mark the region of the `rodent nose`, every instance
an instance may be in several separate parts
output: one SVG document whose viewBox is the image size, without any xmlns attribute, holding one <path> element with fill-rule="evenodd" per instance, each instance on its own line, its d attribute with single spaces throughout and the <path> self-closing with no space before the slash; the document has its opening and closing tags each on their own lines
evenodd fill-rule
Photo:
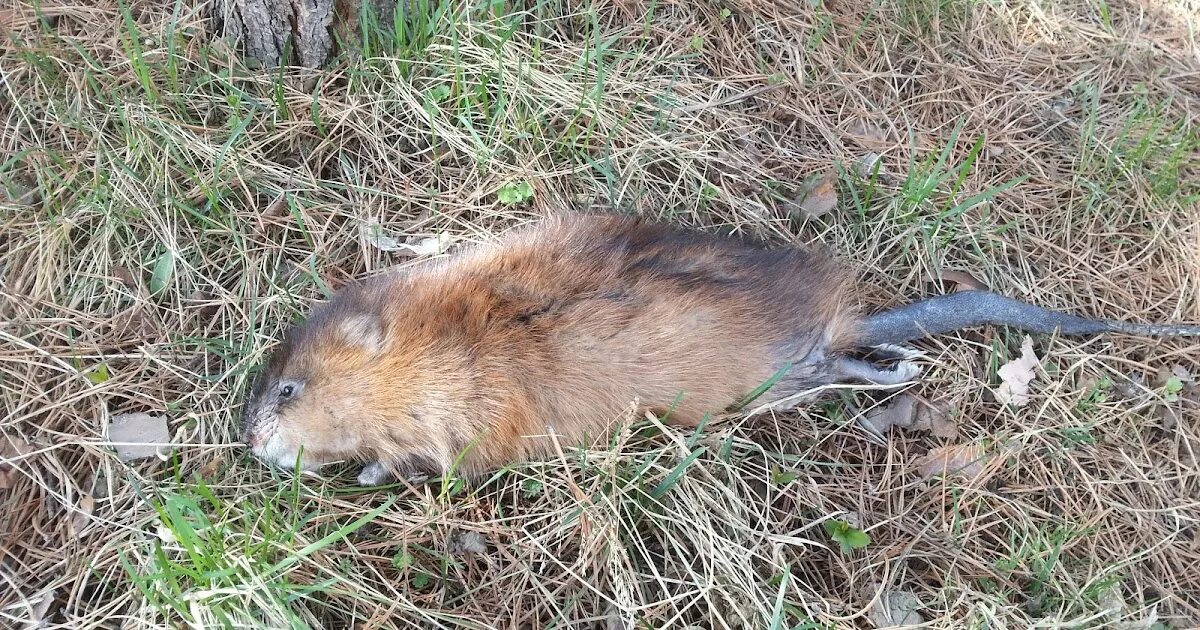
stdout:
<svg viewBox="0 0 1200 630">
<path fill-rule="evenodd" d="M 252 447 L 258 447 L 262 440 L 261 435 L 250 426 L 247 426 L 242 429 L 241 441 Z"/>
</svg>

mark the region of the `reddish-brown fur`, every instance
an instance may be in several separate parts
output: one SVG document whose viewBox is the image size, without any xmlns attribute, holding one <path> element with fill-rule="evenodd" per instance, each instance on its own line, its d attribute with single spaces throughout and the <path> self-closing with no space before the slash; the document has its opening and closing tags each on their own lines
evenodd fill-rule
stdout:
<svg viewBox="0 0 1200 630">
<path fill-rule="evenodd" d="M 605 438 L 636 400 L 642 410 L 671 411 L 668 420 L 690 426 L 707 414 L 722 412 L 791 361 L 799 365 L 768 394 L 773 400 L 829 380 L 820 373 L 826 357 L 852 345 L 856 319 L 847 305 L 848 279 L 828 257 L 796 248 L 767 249 L 759 245 L 691 233 L 621 217 L 571 215 L 508 234 L 497 243 L 415 271 L 384 274 L 347 288 L 289 334 L 258 381 L 246 410 L 247 437 L 260 456 L 290 466 L 302 444 L 307 466 L 343 459 L 378 461 L 392 467 L 446 469 L 465 450 L 459 469 L 469 474 L 552 453 L 551 430 L 564 446 Z M 273 406 L 272 387 L 295 382 L 300 392 Z"/>
</svg>

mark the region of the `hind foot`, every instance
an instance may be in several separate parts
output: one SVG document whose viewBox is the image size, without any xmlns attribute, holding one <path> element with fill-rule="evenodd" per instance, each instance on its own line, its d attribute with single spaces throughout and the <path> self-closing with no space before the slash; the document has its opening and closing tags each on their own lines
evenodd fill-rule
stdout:
<svg viewBox="0 0 1200 630">
<path fill-rule="evenodd" d="M 384 485 L 392 482 L 396 480 L 394 476 L 390 470 L 380 462 L 372 462 L 364 466 L 357 479 L 358 485 L 367 487 Z"/>
<path fill-rule="evenodd" d="M 928 358 L 927 353 L 918 349 L 900 345 L 890 344 L 881 344 L 870 347 L 871 349 L 867 356 L 883 360 L 890 359 L 896 359 L 909 361 Z"/>
<path fill-rule="evenodd" d="M 914 380 L 920 375 L 921 371 L 920 366 L 913 362 L 908 360 L 904 360 L 897 363 L 892 370 L 882 372 L 895 380 L 891 383 L 886 384 L 897 384 Z"/>
<path fill-rule="evenodd" d="M 846 357 L 840 357 L 835 364 L 838 380 L 863 381 L 880 385 L 895 385 L 910 381 L 920 374 L 920 367 L 911 361 L 905 360 L 898 362 L 894 368 L 889 370 L 880 369 L 865 361 Z"/>
</svg>

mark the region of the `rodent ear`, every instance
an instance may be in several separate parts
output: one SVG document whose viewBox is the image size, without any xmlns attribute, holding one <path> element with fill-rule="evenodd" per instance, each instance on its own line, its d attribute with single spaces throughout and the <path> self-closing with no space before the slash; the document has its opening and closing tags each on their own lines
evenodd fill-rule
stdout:
<svg viewBox="0 0 1200 630">
<path fill-rule="evenodd" d="M 348 344 L 359 346 L 369 352 L 375 352 L 381 350 L 384 344 L 384 336 L 383 323 L 379 317 L 369 314 L 356 314 L 344 318 L 339 324 L 339 331 Z"/>
</svg>

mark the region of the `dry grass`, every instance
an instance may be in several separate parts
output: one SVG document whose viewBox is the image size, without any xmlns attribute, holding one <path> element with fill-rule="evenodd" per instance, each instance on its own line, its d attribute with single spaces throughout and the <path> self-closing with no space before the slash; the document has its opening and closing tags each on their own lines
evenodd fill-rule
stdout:
<svg viewBox="0 0 1200 630">
<path fill-rule="evenodd" d="M 236 405 L 250 369 L 286 323 L 326 289 L 405 259 L 376 250 L 359 233 L 364 220 L 402 236 L 440 234 L 477 241 L 505 226 L 563 208 L 597 204 L 777 241 L 821 242 L 859 264 L 872 308 L 935 291 L 942 272 L 964 269 L 1001 291 L 1048 306 L 1138 320 L 1200 320 L 1200 49 L 1188 4 L 930 0 L 785 4 L 748 0 L 705 3 L 545 2 L 493 19 L 455 9 L 412 22 L 404 42 L 368 28 L 369 58 L 347 58 L 321 76 L 247 71 L 224 48 L 209 46 L 198 8 L 168 1 L 49 0 L 5 5 L 0 61 L 0 184 L 0 436 L 26 446 L 0 495 L 0 626 L 33 619 L 55 626 L 584 627 L 626 619 L 631 627 L 789 628 L 866 627 L 878 593 L 911 592 L 934 627 L 1153 627 L 1200 624 L 1200 420 L 1193 388 L 1174 394 L 1158 374 L 1174 367 L 1200 375 L 1200 352 L 1194 343 L 1127 338 L 1036 341 L 1046 365 L 1027 408 L 1008 410 L 990 398 L 997 365 L 1018 353 L 1020 333 L 980 329 L 932 341 L 923 397 L 943 399 L 959 414 L 960 440 L 1000 453 L 980 479 L 919 480 L 920 456 L 947 441 L 911 431 L 874 439 L 852 421 L 880 395 L 863 391 L 793 416 L 725 419 L 692 436 L 639 420 L 607 449 L 514 468 L 475 488 L 452 482 L 364 493 L 349 475 L 297 480 L 271 474 L 234 446 Z M 177 448 L 169 461 L 123 465 L 104 448 L 103 428 L 113 413 L 166 412 Z M 788 219 L 804 177 L 838 164 L 840 209 L 817 220 Z M 822 527 L 830 519 L 856 522 L 871 538 L 867 547 L 843 554 Z M 535 188 L 528 204 L 499 204 L 497 190 L 520 180 Z M 882 155 L 880 177 L 857 177 L 854 164 L 868 151 Z"/>
</svg>

